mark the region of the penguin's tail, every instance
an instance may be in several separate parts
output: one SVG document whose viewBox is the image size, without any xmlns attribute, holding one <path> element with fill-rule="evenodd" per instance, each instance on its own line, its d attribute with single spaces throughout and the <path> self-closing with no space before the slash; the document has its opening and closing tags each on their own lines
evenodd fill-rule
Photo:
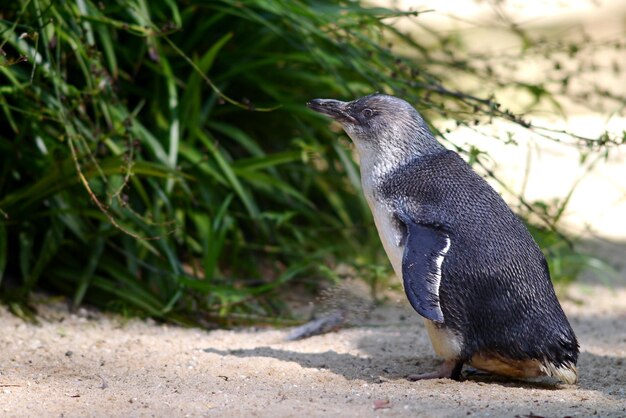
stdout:
<svg viewBox="0 0 626 418">
<path fill-rule="evenodd" d="M 545 375 L 553 378 L 565 384 L 570 384 L 572 385 L 578 383 L 578 372 L 575 364 L 569 362 L 565 362 L 558 365 L 548 361 L 544 361 L 540 366 L 540 371 Z"/>
</svg>

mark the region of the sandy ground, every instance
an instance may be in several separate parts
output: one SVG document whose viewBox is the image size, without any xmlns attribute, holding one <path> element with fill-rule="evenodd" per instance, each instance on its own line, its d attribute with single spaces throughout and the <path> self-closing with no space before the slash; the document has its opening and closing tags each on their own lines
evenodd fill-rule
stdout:
<svg viewBox="0 0 626 418">
<path fill-rule="evenodd" d="M 63 303 L 47 301 L 39 306 L 41 325 L 27 324 L 1 308 L 0 313 L 0 415 L 9 417 L 166 416 L 211 416 L 228 417 L 251 416 L 361 416 L 452 417 L 461 416 L 530 417 L 534 416 L 555 417 L 577 416 L 626 417 L 626 289 L 577 285 L 569 289 L 564 306 L 581 343 L 580 386 L 554 389 L 512 382 L 476 378 L 459 382 L 444 379 L 411 383 L 403 378 L 408 374 L 433 369 L 438 365 L 423 325 L 402 296 L 374 309 L 360 325 L 299 341 L 285 342 L 288 330 L 252 329 L 206 331 L 158 324 L 151 321 L 132 320 L 88 310 L 69 315 Z"/>
</svg>

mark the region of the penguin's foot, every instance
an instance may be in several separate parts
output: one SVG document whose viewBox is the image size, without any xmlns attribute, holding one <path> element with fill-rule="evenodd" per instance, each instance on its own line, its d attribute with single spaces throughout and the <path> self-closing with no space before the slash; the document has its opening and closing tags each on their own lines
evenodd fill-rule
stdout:
<svg viewBox="0 0 626 418">
<path fill-rule="evenodd" d="M 466 367 L 464 371 L 463 372 L 463 376 L 466 377 L 483 377 L 490 376 L 494 375 L 490 373 L 470 366 L 471 367 Z"/>
<path fill-rule="evenodd" d="M 407 376 L 407 380 L 414 381 L 432 379 L 449 378 L 455 380 L 459 380 L 461 372 L 463 366 L 463 362 L 453 359 L 449 360 L 445 360 L 442 364 L 437 371 L 429 373 L 418 374 L 414 374 Z"/>
</svg>

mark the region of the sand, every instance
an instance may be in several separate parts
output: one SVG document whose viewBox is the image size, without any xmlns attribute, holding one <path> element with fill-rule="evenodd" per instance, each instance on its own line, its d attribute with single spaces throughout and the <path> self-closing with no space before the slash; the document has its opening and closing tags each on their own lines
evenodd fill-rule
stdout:
<svg viewBox="0 0 626 418">
<path fill-rule="evenodd" d="M 120 317 L 82 308 L 78 314 L 69 314 L 63 303 L 49 298 L 39 302 L 40 325 L 28 324 L 10 314 L 5 308 L 0 309 L 0 415 L 7 417 L 185 417 L 274 417 L 327 416 L 454 417 L 460 416 L 523 417 L 543 416 L 548 417 L 626 417 L 626 289 L 579 284 L 570 288 L 563 304 L 581 343 L 580 384 L 556 389 L 494 379 L 475 378 L 459 382 L 446 379 L 410 382 L 403 377 L 409 374 L 433 370 L 438 364 L 421 321 L 400 295 L 375 308 L 358 324 L 332 333 L 292 342 L 285 341 L 288 330 L 254 328 L 206 331 Z"/>
</svg>

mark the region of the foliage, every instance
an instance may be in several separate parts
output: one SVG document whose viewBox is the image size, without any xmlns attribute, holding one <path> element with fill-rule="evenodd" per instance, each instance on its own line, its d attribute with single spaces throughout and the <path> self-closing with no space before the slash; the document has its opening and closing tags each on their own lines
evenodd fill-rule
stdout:
<svg viewBox="0 0 626 418">
<path fill-rule="evenodd" d="M 274 291 L 297 279 L 333 276 L 326 266 L 341 262 L 360 267 L 384 264 L 367 206 L 360 194 L 357 168 L 344 143 L 337 141 L 326 120 L 303 107 L 311 97 L 353 97 L 377 90 L 400 94 L 417 105 L 430 120 L 448 116 L 469 127 L 476 119 L 502 118 L 533 129 L 525 118 L 501 106 L 495 99 L 452 89 L 455 73 L 481 75 L 469 60 L 460 59 L 450 38 L 436 37 L 436 45 L 427 47 L 392 27 L 389 18 L 412 15 L 419 22 L 419 12 L 404 12 L 341 1 L 190 0 L 185 2 L 133 0 L 54 2 L 47 0 L 19 0 L 0 12 L 0 162 L 0 277 L 5 300 L 24 303 L 35 286 L 43 286 L 70 295 L 73 308 L 85 301 L 175 321 L 265 320 L 282 310 Z M 620 140 L 607 136 L 600 138 L 574 138 L 589 149 L 605 149 Z M 379 267 L 369 268 L 373 282 L 382 277 Z M 451 69 L 446 77 L 439 76 L 441 68 Z"/>
</svg>

